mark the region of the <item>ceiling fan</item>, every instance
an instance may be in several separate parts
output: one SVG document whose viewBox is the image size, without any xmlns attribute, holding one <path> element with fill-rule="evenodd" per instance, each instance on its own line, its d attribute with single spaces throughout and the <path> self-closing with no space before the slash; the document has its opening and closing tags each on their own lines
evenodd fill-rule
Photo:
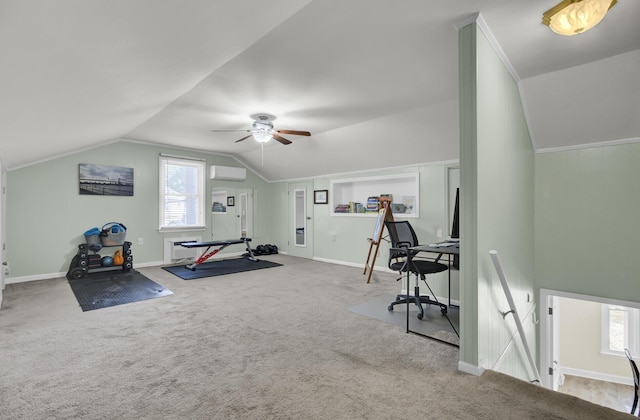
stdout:
<svg viewBox="0 0 640 420">
<path fill-rule="evenodd" d="M 281 136 L 280 134 L 285 134 L 305 136 L 309 136 L 312 134 L 308 131 L 288 130 L 281 129 L 283 130 L 274 129 L 273 121 L 276 117 L 266 114 L 257 114 L 250 117 L 254 119 L 251 129 L 241 130 L 243 129 L 230 129 L 210 130 L 213 132 L 222 132 L 243 131 L 251 134 L 237 140 L 236 143 L 253 136 L 255 140 L 261 143 L 265 143 L 272 139 L 272 138 L 284 145 L 287 145 L 293 143 L 291 141 Z"/>
</svg>

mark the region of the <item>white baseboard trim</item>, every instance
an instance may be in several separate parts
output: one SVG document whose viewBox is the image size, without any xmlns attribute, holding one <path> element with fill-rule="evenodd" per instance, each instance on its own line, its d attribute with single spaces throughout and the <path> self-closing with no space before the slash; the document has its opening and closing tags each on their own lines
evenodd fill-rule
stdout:
<svg viewBox="0 0 640 420">
<path fill-rule="evenodd" d="M 334 264 L 359 268 L 364 268 L 364 264 L 354 263 L 344 261 L 329 259 L 324 258 L 312 257 L 312 260 L 322 262 Z"/>
<path fill-rule="evenodd" d="M 25 276 L 13 277 L 6 277 L 5 284 L 23 283 L 33 281 L 46 280 L 58 278 L 66 276 L 67 272 L 60 272 L 56 273 L 49 273 Z M 160 261 L 141 263 L 135 263 L 134 259 L 134 269 L 147 267 L 167 265 L 164 261 Z M 211 257 L 210 260 L 213 260 L 241 256 L 246 252 L 234 252 L 230 253 L 218 254 Z M 177 264 L 180 262 L 175 262 L 172 264 Z"/>
<path fill-rule="evenodd" d="M 360 268 L 364 268 L 364 264 L 353 263 L 339 260 L 328 259 L 324 258 L 320 258 L 314 257 L 313 260 L 316 261 L 334 264 L 353 267 Z M 396 274 L 398 272 L 393 271 L 386 267 L 381 267 L 375 266 L 374 271 Z M 437 300 L 443 303 L 448 304 L 449 300 L 447 297 L 436 296 Z M 459 300 L 451 299 L 451 305 L 461 306 Z M 401 289 L 399 294 L 406 294 L 406 289 Z M 409 294 L 410 296 L 414 294 L 414 292 L 410 290 Z"/>
<path fill-rule="evenodd" d="M 58 278 L 66 276 L 66 272 L 60 272 L 58 273 L 53 273 L 33 275 L 28 276 L 12 277 L 7 277 L 5 281 L 6 284 L 14 284 L 28 282 L 32 281 L 47 280 Z"/>
<path fill-rule="evenodd" d="M 566 375 L 581 377 L 591 379 L 620 384 L 634 386 L 633 378 L 629 377 L 585 370 L 561 366 L 559 371 Z"/>
<path fill-rule="evenodd" d="M 338 260 L 323 258 L 313 257 L 312 260 L 316 261 L 329 263 L 333 264 L 353 267 L 360 268 L 364 268 L 365 266 L 364 264 L 348 262 L 346 261 Z M 375 272 L 376 271 L 391 273 L 396 273 L 385 267 L 380 267 L 376 266 L 373 268 Z"/>
<path fill-rule="evenodd" d="M 480 376 L 484 373 L 485 369 L 482 367 L 468 363 L 463 361 L 459 361 L 458 364 L 458 370 L 476 376 Z"/>
<path fill-rule="evenodd" d="M 151 262 L 134 264 L 134 269 L 137 268 L 152 267 L 156 266 L 160 266 L 164 265 L 163 261 L 158 261 L 154 262 Z"/>
<path fill-rule="evenodd" d="M 66 276 L 67 272 L 59 272 L 57 273 L 50 273 L 16 277 L 7 277 L 5 283 L 6 284 L 21 283 L 33 281 L 54 279 Z M 168 265 L 164 261 L 160 261 L 141 263 L 134 263 L 134 269 L 139 268 Z M 232 253 L 227 253 L 214 255 L 208 260 L 213 260 L 241 256 L 246 252 L 234 252 Z M 171 264 L 180 264 L 177 261 Z"/>
<path fill-rule="evenodd" d="M 9 277 L 5 279 L 5 284 L 14 284 L 27 282 L 34 281 L 45 280 L 49 280 L 58 278 L 66 276 L 67 272 L 59 272 L 57 273 L 50 273 L 34 275 L 14 277 Z M 149 262 L 145 263 L 135 264 L 133 268 L 139 268 L 155 266 L 160 266 L 164 264 L 163 261 L 158 261 L 154 262 Z"/>
</svg>

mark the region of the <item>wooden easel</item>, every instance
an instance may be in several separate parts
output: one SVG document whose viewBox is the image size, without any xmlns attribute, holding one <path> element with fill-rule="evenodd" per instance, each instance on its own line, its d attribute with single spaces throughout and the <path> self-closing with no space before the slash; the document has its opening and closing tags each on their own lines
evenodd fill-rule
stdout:
<svg viewBox="0 0 640 420">
<path fill-rule="evenodd" d="M 369 250 L 363 273 L 363 275 L 368 273 L 367 279 L 367 283 L 369 283 L 372 275 L 380 244 L 383 234 L 385 221 L 394 221 L 394 220 L 391 208 L 391 200 L 387 197 L 379 197 L 379 206 L 378 215 L 373 236 L 366 239 L 370 244 Z M 371 265 L 368 264 L 371 259 Z"/>
</svg>

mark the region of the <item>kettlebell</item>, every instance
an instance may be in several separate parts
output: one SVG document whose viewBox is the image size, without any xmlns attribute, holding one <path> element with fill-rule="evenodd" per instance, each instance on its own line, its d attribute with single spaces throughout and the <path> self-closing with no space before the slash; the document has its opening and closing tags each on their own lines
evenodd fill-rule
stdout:
<svg viewBox="0 0 640 420">
<path fill-rule="evenodd" d="M 113 265 L 113 258 L 110 256 L 104 256 L 103 258 L 102 256 L 101 262 L 102 266 L 107 267 L 109 267 Z"/>
<path fill-rule="evenodd" d="M 124 258 L 120 249 L 119 249 L 115 251 L 113 258 L 113 264 L 118 266 L 123 264 L 124 262 Z"/>
</svg>

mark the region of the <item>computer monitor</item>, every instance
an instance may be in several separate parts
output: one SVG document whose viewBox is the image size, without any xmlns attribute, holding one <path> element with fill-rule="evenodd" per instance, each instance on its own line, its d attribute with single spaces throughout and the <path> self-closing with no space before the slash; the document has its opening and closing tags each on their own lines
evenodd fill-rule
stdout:
<svg viewBox="0 0 640 420">
<path fill-rule="evenodd" d="M 452 224 L 451 235 L 451 239 L 459 239 L 459 188 L 456 189 L 456 194 L 454 210 Z"/>
<path fill-rule="evenodd" d="M 456 196 L 452 223 L 451 238 L 452 240 L 459 241 L 459 187 L 456 190 Z M 459 255 L 453 255 L 453 268 L 459 270 L 460 266 L 460 262 Z"/>
</svg>

